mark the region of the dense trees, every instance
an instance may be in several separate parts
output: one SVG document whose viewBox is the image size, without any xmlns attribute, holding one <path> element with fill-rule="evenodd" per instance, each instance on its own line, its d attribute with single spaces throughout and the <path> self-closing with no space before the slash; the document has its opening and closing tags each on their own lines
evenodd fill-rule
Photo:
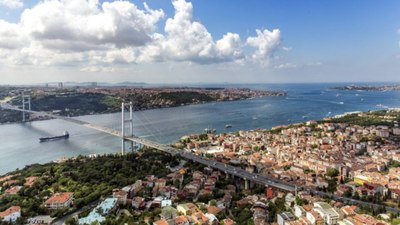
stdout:
<svg viewBox="0 0 400 225">
<path fill-rule="evenodd" d="M 40 177 L 32 187 L 23 187 L 18 195 L 5 197 L 0 200 L 0 212 L 13 205 L 18 205 L 22 207 L 23 215 L 27 217 L 47 212 L 43 205 L 44 199 L 57 191 L 69 191 L 74 192 L 75 203 L 75 207 L 82 207 L 96 200 L 101 196 L 109 196 L 113 188 L 122 187 L 133 183 L 138 179 L 143 179 L 146 174 L 153 174 L 159 176 L 163 176 L 170 172 L 166 165 L 176 164 L 177 159 L 169 155 L 159 152 L 148 150 L 140 154 L 131 153 L 125 156 L 115 155 L 110 155 L 102 156 L 92 159 L 81 156 L 74 160 L 69 160 L 61 164 L 51 163 L 43 165 L 36 164 L 29 166 L 22 170 L 18 171 L 19 175 L 16 177 L 22 181 L 25 177 L 32 176 L 36 176 Z M 52 213 L 57 217 L 65 212 L 64 211 L 57 211 Z"/>
<path fill-rule="evenodd" d="M 343 117 L 334 118 L 333 117 L 331 121 L 337 123 L 347 123 L 353 125 L 367 126 L 378 125 L 384 125 L 393 126 L 393 122 L 389 122 L 381 117 L 383 115 L 391 115 L 394 113 L 390 113 L 386 111 L 372 111 L 374 112 L 369 112 L 364 116 L 360 116 L 356 113 L 343 116 Z M 396 118 L 400 118 L 400 113 L 396 112 L 393 116 Z"/>
</svg>

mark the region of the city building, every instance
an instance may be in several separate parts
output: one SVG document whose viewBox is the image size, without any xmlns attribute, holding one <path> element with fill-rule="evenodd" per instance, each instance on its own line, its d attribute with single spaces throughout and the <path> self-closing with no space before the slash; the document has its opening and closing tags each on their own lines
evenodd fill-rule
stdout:
<svg viewBox="0 0 400 225">
<path fill-rule="evenodd" d="M 295 216 L 290 212 L 283 212 L 277 215 L 277 221 L 278 225 L 285 225 L 285 224 L 295 220 Z"/>
<path fill-rule="evenodd" d="M 62 192 L 60 193 L 56 193 L 48 199 L 47 199 L 45 203 L 45 207 L 51 209 L 58 209 L 66 207 L 70 207 L 73 203 L 73 193 L 71 192 Z"/>
<path fill-rule="evenodd" d="M 3 221 L 8 222 L 14 222 L 19 218 L 21 217 L 21 208 L 18 206 L 11 206 L 11 207 L 2 212 L 0 212 L 0 217 Z"/>
</svg>

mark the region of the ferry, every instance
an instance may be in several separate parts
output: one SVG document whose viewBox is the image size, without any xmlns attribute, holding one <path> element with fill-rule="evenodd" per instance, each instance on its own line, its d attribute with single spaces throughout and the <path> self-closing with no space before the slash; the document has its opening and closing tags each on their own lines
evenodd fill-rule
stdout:
<svg viewBox="0 0 400 225">
<path fill-rule="evenodd" d="M 63 139 L 67 139 L 69 138 L 69 134 L 66 130 L 63 134 L 63 135 L 58 136 L 48 137 L 39 138 L 40 142 L 44 142 L 54 140 Z"/>
</svg>

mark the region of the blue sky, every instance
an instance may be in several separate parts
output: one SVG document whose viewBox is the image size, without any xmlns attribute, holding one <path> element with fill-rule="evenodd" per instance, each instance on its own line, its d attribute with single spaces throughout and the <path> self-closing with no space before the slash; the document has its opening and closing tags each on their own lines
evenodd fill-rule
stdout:
<svg viewBox="0 0 400 225">
<path fill-rule="evenodd" d="M 289 0 L 260 1 L 252 0 L 198 0 L 188 1 L 180 0 L 168 1 L 152 0 L 146 1 L 134 0 L 125 4 L 116 4 L 112 1 L 80 0 L 48 0 L 44 2 L 12 0 L 0 0 L 0 63 L 1 83 L 68 81 L 131 81 L 155 83 L 204 82 L 222 82 L 243 83 L 266 82 L 400 82 L 400 1 L 344 0 L 333 1 Z M 86 3 L 88 9 L 80 14 L 75 13 Z M 116 13 L 108 12 L 104 5 L 109 5 Z M 150 11 L 142 5 L 146 2 Z"/>
</svg>

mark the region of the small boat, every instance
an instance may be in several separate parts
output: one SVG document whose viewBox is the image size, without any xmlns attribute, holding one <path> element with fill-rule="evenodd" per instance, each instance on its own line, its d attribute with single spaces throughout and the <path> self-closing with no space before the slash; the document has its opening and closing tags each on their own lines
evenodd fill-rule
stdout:
<svg viewBox="0 0 400 225">
<path fill-rule="evenodd" d="M 216 129 L 209 128 L 205 128 L 204 131 L 206 134 L 212 134 L 216 133 Z"/>
<path fill-rule="evenodd" d="M 343 102 L 339 102 L 339 104 L 343 105 L 345 103 Z"/>
<path fill-rule="evenodd" d="M 48 141 L 61 139 L 65 139 L 69 138 L 69 134 L 66 130 L 63 134 L 63 135 L 58 136 L 48 137 L 39 138 L 40 142 L 44 142 Z"/>
<path fill-rule="evenodd" d="M 231 128 L 233 126 L 231 124 L 227 124 L 226 123 L 225 128 Z"/>
</svg>

